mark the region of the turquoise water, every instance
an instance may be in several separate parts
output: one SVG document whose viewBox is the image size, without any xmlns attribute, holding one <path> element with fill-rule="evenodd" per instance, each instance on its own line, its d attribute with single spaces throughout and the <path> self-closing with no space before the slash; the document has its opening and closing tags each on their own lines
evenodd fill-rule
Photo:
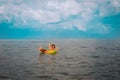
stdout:
<svg viewBox="0 0 120 80">
<path fill-rule="evenodd" d="M 105 40 L 85 39 L 59 39 L 57 40 L 0 40 L 0 80 L 120 80 L 120 40 Z M 41 46 L 45 48 L 46 48 L 49 43 L 55 43 L 60 49 L 56 56 L 48 55 L 40 55 L 38 50 L 36 49 Z"/>
</svg>

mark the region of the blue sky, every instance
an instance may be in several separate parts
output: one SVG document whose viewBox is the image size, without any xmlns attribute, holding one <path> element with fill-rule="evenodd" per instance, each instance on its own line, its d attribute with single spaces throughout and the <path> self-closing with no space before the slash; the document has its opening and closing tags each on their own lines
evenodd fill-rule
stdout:
<svg viewBox="0 0 120 80">
<path fill-rule="evenodd" d="M 41 38 L 120 38 L 119 33 L 120 35 L 120 0 L 0 0 L 0 39 L 25 39 L 30 38 L 28 39 Z"/>
</svg>

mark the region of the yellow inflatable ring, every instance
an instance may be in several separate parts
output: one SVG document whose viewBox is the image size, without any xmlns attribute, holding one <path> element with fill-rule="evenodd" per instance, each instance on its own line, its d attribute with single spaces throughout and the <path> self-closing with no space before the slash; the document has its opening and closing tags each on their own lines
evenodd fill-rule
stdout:
<svg viewBox="0 0 120 80">
<path fill-rule="evenodd" d="M 48 50 L 46 53 L 47 54 L 54 55 L 58 52 L 55 50 Z"/>
</svg>

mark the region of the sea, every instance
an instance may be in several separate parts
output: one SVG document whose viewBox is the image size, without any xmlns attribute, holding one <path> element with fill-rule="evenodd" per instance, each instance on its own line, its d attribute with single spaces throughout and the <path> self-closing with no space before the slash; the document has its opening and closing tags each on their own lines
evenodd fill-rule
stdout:
<svg viewBox="0 0 120 80">
<path fill-rule="evenodd" d="M 1 39 L 0 42 L 0 80 L 120 80 L 120 40 L 118 39 L 39 39 L 35 40 L 29 39 L 17 39 L 19 40 L 12 39 L 6 40 L 8 39 Z M 52 43 L 56 44 L 56 45 L 59 49 L 59 50 L 56 55 L 51 55 L 45 54 L 41 55 L 39 50 L 37 49 L 40 47 L 47 48 L 48 44 L 52 44 Z"/>
</svg>

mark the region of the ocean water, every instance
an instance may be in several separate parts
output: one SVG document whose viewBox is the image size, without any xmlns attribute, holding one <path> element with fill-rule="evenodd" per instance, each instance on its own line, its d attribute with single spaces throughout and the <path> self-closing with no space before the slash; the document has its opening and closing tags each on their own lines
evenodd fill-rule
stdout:
<svg viewBox="0 0 120 80">
<path fill-rule="evenodd" d="M 57 39 L 55 40 L 0 40 L 0 80 L 120 80 L 120 40 L 105 40 L 85 39 Z M 51 55 L 40 55 L 38 50 L 36 49 L 41 46 L 45 48 L 46 48 L 49 43 L 55 43 L 60 49 L 56 55 L 55 56 Z"/>
</svg>

